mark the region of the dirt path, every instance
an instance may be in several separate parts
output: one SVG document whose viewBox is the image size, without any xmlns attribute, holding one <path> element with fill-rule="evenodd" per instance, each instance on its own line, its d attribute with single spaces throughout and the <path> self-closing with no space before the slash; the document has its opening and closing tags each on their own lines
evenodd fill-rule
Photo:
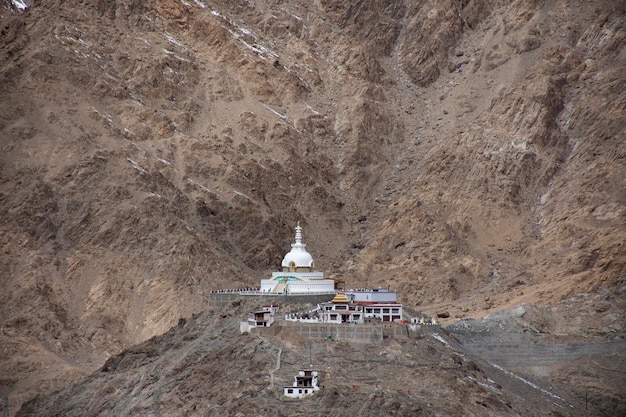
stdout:
<svg viewBox="0 0 626 417">
<path fill-rule="evenodd" d="M 282 348 L 279 348 L 277 353 L 276 364 L 275 368 L 269 371 L 270 384 L 269 388 L 271 389 L 274 387 L 275 373 L 281 369 L 281 366 Z M 261 341 L 265 343 L 269 343 L 266 339 L 261 336 L 257 334 L 257 336 Z"/>
</svg>

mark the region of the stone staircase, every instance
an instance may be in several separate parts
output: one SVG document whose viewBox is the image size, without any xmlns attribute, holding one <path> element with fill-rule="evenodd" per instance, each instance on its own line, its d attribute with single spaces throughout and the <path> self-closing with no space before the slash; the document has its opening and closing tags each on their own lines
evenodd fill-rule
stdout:
<svg viewBox="0 0 626 417">
<path fill-rule="evenodd" d="M 274 288 L 272 292 L 278 294 L 283 293 L 284 290 L 287 284 L 284 282 L 279 282 Z"/>
</svg>

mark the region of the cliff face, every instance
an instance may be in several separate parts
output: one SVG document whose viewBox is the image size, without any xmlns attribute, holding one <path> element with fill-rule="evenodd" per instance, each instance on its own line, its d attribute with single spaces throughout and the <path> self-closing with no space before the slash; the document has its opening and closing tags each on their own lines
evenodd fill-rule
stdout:
<svg viewBox="0 0 626 417">
<path fill-rule="evenodd" d="M 390 199 L 374 242 L 363 250 L 363 269 L 376 268 L 388 276 L 390 264 L 398 268 L 392 279 L 403 289 L 426 302 L 466 297 L 480 292 L 495 293 L 505 297 L 488 303 L 500 307 L 510 299 L 550 303 L 580 293 L 621 286 L 624 275 L 623 241 L 624 223 L 623 155 L 624 131 L 622 79 L 619 68 L 623 64 L 624 48 L 619 45 L 623 35 L 623 15 L 601 14 L 595 18 L 576 9 L 569 12 L 554 5 L 520 9 L 520 4 L 501 13 L 496 12 L 455 46 L 457 72 L 440 76 L 425 99 L 429 114 L 396 171 L 401 197 Z M 608 168 L 607 163 L 597 161 L 604 156 L 619 163 L 620 169 Z M 598 51 L 596 41 L 607 35 L 613 41 L 602 42 L 606 55 Z M 434 273 L 446 284 L 432 286 Z M 601 197 L 597 189 L 606 190 Z"/>
<path fill-rule="evenodd" d="M 1 9 L 0 64 L 0 223 L 1 337 L 5 357 L 0 366 L 17 403 L 39 390 L 47 393 L 97 368 L 108 355 L 167 330 L 179 319 L 204 309 L 210 289 L 253 286 L 278 265 L 291 240 L 293 223 L 302 219 L 306 243 L 319 268 L 353 286 L 391 285 L 407 304 L 431 313 L 447 309 L 453 318 L 479 316 L 528 302 L 545 308 L 542 331 L 604 337 L 623 335 L 626 223 L 625 151 L 626 61 L 623 5 L 618 0 L 587 3 L 518 1 L 504 5 L 497 1 L 400 2 L 370 1 L 210 2 L 159 1 L 39 1 L 22 13 Z M 49 362 L 49 373 L 31 364 Z"/>
</svg>

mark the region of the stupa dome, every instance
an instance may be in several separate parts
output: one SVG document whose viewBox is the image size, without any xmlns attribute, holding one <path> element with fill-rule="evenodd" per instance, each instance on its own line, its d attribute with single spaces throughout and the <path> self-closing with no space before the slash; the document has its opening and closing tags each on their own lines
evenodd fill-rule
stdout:
<svg viewBox="0 0 626 417">
<path fill-rule="evenodd" d="M 306 251 L 304 242 L 302 244 L 302 227 L 298 224 L 296 227 L 295 243 L 291 244 L 291 251 L 287 253 L 283 259 L 282 264 L 283 269 L 294 270 L 294 271 L 299 268 L 307 268 L 312 269 L 314 266 L 314 262 L 310 253 Z"/>
</svg>

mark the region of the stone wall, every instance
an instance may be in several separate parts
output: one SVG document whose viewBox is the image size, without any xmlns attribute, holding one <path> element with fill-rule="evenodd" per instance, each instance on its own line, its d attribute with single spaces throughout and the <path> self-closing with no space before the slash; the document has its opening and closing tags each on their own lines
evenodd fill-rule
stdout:
<svg viewBox="0 0 626 417">
<path fill-rule="evenodd" d="M 380 343 L 383 339 L 383 328 L 379 325 L 334 324 L 314 324 L 283 321 L 274 324 L 284 327 L 287 327 L 306 339 L 325 339 L 355 343 Z"/>
<path fill-rule="evenodd" d="M 498 365 L 511 367 L 538 366 L 546 366 L 574 361 L 583 357 L 591 357 L 616 351 L 626 351 L 626 342 L 621 342 L 593 343 L 565 343 L 531 342 L 498 343 L 494 342 L 480 343 L 468 343 L 464 345 L 468 351 Z"/>
<path fill-rule="evenodd" d="M 417 339 L 422 338 L 424 333 L 436 330 L 439 326 L 413 326 L 391 323 L 361 324 L 339 324 L 317 323 L 305 323 L 293 322 L 281 320 L 276 322 L 269 328 L 265 328 L 261 329 L 263 334 L 272 335 L 279 333 L 281 328 L 288 328 L 304 338 L 312 340 L 317 340 L 324 339 L 354 343 L 380 343 L 385 338 L 409 339 L 407 338 Z"/>
<path fill-rule="evenodd" d="M 232 293 L 210 293 L 208 299 L 208 307 L 220 307 L 225 306 L 236 300 L 247 299 L 257 299 L 259 307 L 263 305 L 270 304 L 316 304 L 329 301 L 334 297 L 334 294 L 321 294 L 299 295 L 269 294 L 239 293 L 234 292 Z"/>
</svg>

